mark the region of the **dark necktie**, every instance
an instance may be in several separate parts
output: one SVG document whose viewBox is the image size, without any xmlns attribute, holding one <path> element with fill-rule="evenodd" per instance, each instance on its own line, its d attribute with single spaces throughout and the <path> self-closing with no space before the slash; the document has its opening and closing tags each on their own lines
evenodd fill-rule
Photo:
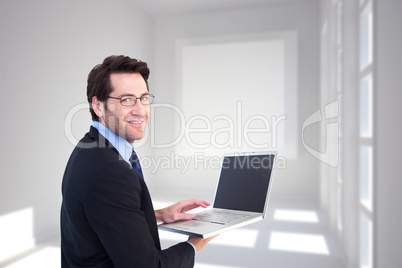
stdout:
<svg viewBox="0 0 402 268">
<path fill-rule="evenodd" d="M 142 178 L 143 176 L 143 175 L 139 160 L 137 155 L 133 149 L 131 156 L 129 160 L 132 166 L 141 176 Z"/>
</svg>

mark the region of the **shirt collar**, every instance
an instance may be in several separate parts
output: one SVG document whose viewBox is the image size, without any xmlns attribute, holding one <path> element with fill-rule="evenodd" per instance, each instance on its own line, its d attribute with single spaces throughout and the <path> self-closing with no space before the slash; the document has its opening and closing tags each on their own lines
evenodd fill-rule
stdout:
<svg viewBox="0 0 402 268">
<path fill-rule="evenodd" d="M 133 150 L 133 146 L 127 141 L 121 137 L 112 132 L 111 130 L 102 124 L 98 121 L 94 121 L 92 126 L 98 130 L 100 134 L 106 138 L 117 150 L 126 162 L 130 164 L 129 160 L 131 156 Z"/>
</svg>

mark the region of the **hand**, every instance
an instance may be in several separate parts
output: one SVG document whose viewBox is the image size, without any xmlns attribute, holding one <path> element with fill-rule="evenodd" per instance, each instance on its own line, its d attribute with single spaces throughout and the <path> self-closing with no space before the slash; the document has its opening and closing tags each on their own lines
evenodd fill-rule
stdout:
<svg viewBox="0 0 402 268">
<path fill-rule="evenodd" d="M 191 243 L 195 246 L 197 253 L 200 250 L 208 243 L 213 239 L 219 235 L 217 235 L 205 239 L 194 237 L 192 237 L 190 236 L 187 241 Z"/>
<path fill-rule="evenodd" d="M 200 207 L 207 208 L 210 204 L 207 202 L 202 200 L 196 199 L 190 199 L 192 200 L 181 201 L 170 206 L 159 210 L 155 210 L 155 215 L 158 223 L 169 223 L 178 221 L 183 220 L 191 220 L 194 218 L 194 214 L 184 213 L 190 210 Z"/>
</svg>

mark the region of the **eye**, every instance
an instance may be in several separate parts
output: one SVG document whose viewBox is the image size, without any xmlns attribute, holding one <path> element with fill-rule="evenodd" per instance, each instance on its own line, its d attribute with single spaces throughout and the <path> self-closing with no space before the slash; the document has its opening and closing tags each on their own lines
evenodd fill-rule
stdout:
<svg viewBox="0 0 402 268">
<path fill-rule="evenodd" d="M 146 96 L 142 96 L 141 99 L 141 101 L 148 101 L 149 97 L 147 94 Z"/>
<path fill-rule="evenodd" d="M 133 102 L 131 101 L 133 101 L 131 97 L 122 97 L 121 100 L 122 105 L 123 104 L 128 104 Z"/>
</svg>

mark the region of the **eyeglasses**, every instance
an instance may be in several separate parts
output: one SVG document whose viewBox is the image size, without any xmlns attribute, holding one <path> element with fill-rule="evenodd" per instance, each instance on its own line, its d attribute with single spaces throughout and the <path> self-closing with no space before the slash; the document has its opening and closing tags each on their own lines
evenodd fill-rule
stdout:
<svg viewBox="0 0 402 268">
<path fill-rule="evenodd" d="M 133 106 L 136 104 L 137 100 L 138 99 L 140 100 L 141 104 L 146 105 L 152 104 L 154 100 L 155 96 L 151 94 L 147 95 L 144 95 L 138 98 L 133 96 L 124 96 L 119 98 L 115 97 L 108 96 L 108 98 L 110 98 L 120 100 L 121 105 L 124 106 Z"/>
</svg>

